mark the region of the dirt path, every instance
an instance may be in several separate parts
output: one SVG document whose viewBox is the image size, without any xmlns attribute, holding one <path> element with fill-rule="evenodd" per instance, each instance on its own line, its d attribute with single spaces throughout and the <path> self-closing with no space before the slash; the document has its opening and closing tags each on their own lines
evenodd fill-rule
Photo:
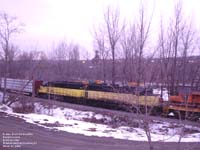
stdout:
<svg viewBox="0 0 200 150">
<path fill-rule="evenodd" d="M 145 142 L 138 142 L 123 140 L 118 140 L 111 138 L 105 138 L 91 137 L 59 131 L 55 131 L 43 128 L 44 127 L 39 127 L 35 125 L 24 122 L 24 120 L 15 117 L 9 116 L 4 113 L 0 113 L 0 150 L 8 150 L 12 149 L 23 150 L 95 150 L 133 150 L 148 150 L 148 144 Z M 20 142 L 32 142 L 31 144 L 23 145 L 17 148 L 7 148 L 3 147 L 3 134 L 5 135 L 6 133 L 27 134 L 27 135 L 20 136 Z M 175 143 L 154 143 L 155 150 L 177 150 L 177 144 Z M 179 146 L 181 146 L 181 150 L 200 150 L 200 143 L 183 143 Z"/>
</svg>

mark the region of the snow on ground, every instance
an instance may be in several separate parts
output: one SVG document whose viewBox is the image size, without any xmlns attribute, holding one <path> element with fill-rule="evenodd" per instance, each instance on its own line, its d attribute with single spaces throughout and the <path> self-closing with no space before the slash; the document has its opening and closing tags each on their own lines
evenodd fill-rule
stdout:
<svg viewBox="0 0 200 150">
<path fill-rule="evenodd" d="M 39 103 L 35 103 L 35 108 L 34 106 L 35 110 L 34 109 L 35 113 L 39 114 L 43 114 L 53 116 L 58 118 L 70 120 L 70 119 L 79 120 L 84 120 L 86 118 L 94 118 L 98 120 L 103 119 L 105 119 L 109 121 L 111 120 L 111 118 L 107 116 L 101 114 L 97 114 L 93 112 L 87 111 L 80 111 L 72 109 L 66 108 L 62 108 L 54 106 L 52 107 L 54 108 L 49 108 L 48 106 L 44 106 Z"/>
<path fill-rule="evenodd" d="M 12 108 L 8 107 L 7 105 L 1 104 L 0 105 L 0 112 L 5 112 L 9 114 L 12 114 L 13 112 Z"/>
<path fill-rule="evenodd" d="M 82 134 L 88 136 L 108 137 L 112 137 L 118 139 L 122 139 L 138 141 L 147 141 L 147 138 L 143 129 L 139 127 L 121 126 L 115 127 L 105 122 L 112 122 L 113 117 L 101 114 L 97 114 L 94 112 L 86 111 L 82 111 L 71 109 L 54 106 L 50 108 L 39 103 L 35 103 L 34 108 L 35 113 L 24 114 L 14 113 L 11 108 L 5 105 L 0 105 L 0 112 L 4 112 L 10 115 L 24 119 L 27 122 L 31 123 L 47 128 L 58 131 L 64 131 L 77 134 Z M 184 133 L 181 140 L 183 142 L 200 142 L 200 127 L 185 126 L 184 128 L 177 124 L 173 123 L 164 122 L 158 121 L 154 121 L 150 124 L 152 140 L 153 141 L 178 142 L 180 133 Z M 97 121 L 99 120 L 103 120 L 103 123 Z M 90 120 L 95 120 L 94 122 Z M 180 132 L 184 130 L 184 132 Z"/>
</svg>

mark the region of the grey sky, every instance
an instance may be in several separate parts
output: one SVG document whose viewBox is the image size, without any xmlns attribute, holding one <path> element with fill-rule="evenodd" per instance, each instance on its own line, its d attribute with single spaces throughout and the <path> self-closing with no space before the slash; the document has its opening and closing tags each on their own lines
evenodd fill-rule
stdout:
<svg viewBox="0 0 200 150">
<path fill-rule="evenodd" d="M 90 51 L 92 51 L 92 38 L 91 34 L 94 25 L 102 21 L 102 17 L 104 9 L 109 5 L 118 6 L 120 9 L 121 17 L 125 17 L 128 22 L 134 17 L 136 17 L 136 12 L 138 9 L 139 0 L 0 0 L 0 10 L 5 12 L 12 16 L 16 16 L 19 20 L 25 24 L 25 29 L 23 33 L 17 38 L 16 42 L 21 49 L 34 49 L 43 50 L 50 49 L 52 45 L 56 43 L 61 40 L 73 41 L 78 43 Z M 161 14 L 166 18 L 172 15 L 174 0 L 146 0 L 145 4 L 150 13 L 153 9 L 153 5 L 155 7 L 154 14 L 153 23 L 153 27 L 152 32 L 155 32 L 157 26 L 159 22 L 159 18 Z M 196 28 L 200 27 L 200 10 L 199 8 L 200 4 L 200 0 L 183 0 L 183 9 L 185 12 L 185 16 L 187 16 L 193 20 L 194 25 Z"/>
</svg>

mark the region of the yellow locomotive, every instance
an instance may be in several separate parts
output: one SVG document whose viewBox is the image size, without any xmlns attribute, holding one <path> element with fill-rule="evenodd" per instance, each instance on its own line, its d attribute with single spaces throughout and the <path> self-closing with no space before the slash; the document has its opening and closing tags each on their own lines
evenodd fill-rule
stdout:
<svg viewBox="0 0 200 150">
<path fill-rule="evenodd" d="M 38 93 L 44 95 L 51 95 L 67 97 L 73 98 L 79 100 L 83 99 L 87 100 L 91 100 L 98 101 L 111 102 L 121 104 L 125 104 L 135 106 L 152 107 L 161 108 L 162 104 L 161 105 L 160 97 L 155 95 L 147 95 L 143 94 L 143 95 L 139 94 L 139 95 L 134 94 L 134 89 L 129 87 L 112 87 L 100 82 L 96 83 L 90 84 L 87 82 L 50 82 L 48 83 L 40 86 L 39 90 L 38 88 Z"/>
</svg>

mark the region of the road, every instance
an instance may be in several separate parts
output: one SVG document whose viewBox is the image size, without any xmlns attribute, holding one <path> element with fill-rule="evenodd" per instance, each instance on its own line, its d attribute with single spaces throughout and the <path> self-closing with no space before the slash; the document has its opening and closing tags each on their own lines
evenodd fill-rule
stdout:
<svg viewBox="0 0 200 150">
<path fill-rule="evenodd" d="M 8 116 L 8 115 L 4 113 L 0 113 L 0 136 L 1 134 L 0 143 L 0 150 L 8 150 L 12 149 L 23 150 L 95 150 L 133 150 L 148 150 L 148 142 L 137 142 L 124 140 L 120 140 L 109 138 L 89 137 L 77 134 L 73 134 L 65 132 L 52 130 L 47 129 L 33 124 L 27 123 L 23 120 L 12 116 Z M 3 147 L 3 134 L 7 133 L 17 133 L 15 134 L 22 133 L 29 133 L 32 135 L 20 136 L 20 142 L 31 142 L 35 144 L 25 144 L 20 147 L 16 148 L 7 148 Z M 154 143 L 155 150 L 176 150 L 178 147 L 178 143 Z M 183 143 L 179 145 L 182 150 L 200 150 L 200 143 Z"/>
</svg>

